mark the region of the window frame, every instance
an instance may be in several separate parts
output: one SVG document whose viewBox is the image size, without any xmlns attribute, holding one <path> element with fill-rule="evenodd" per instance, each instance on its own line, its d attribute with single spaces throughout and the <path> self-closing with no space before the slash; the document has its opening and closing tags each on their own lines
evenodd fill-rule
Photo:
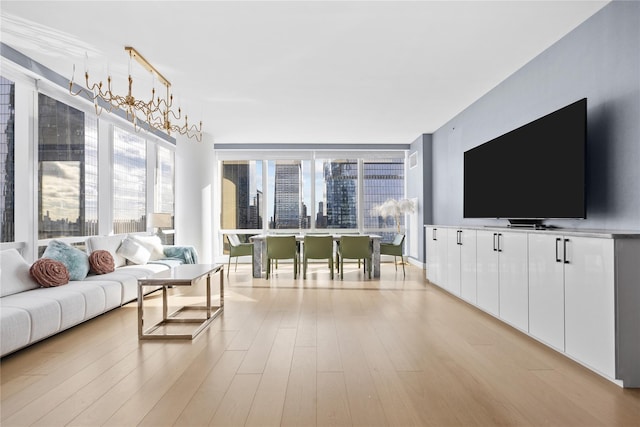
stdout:
<svg viewBox="0 0 640 427">
<path fill-rule="evenodd" d="M 147 181 L 146 185 L 147 205 L 147 214 L 154 211 L 155 189 L 156 147 L 160 145 L 172 151 L 174 173 L 173 180 L 174 215 L 175 215 L 176 167 L 176 144 L 144 131 L 136 133 L 132 124 L 123 118 L 105 111 L 97 115 L 94 106 L 85 99 L 72 96 L 55 82 L 48 80 L 46 76 L 39 76 L 15 63 L 2 58 L 2 77 L 15 82 L 15 138 L 21 142 L 15 146 L 15 164 L 20 166 L 16 167 L 15 188 L 15 205 L 20 207 L 26 214 L 15 217 L 15 242 L 0 242 L 0 250 L 15 248 L 19 250 L 27 261 L 31 262 L 38 258 L 38 249 L 48 244 L 53 239 L 39 239 L 38 220 L 38 98 L 41 93 L 84 113 L 86 118 L 97 119 L 98 147 L 98 235 L 107 235 L 113 232 L 113 219 L 111 213 L 113 187 L 111 183 L 112 167 L 111 155 L 113 143 L 113 127 L 117 126 L 142 137 L 147 141 Z M 62 236 L 54 239 L 71 244 L 83 244 L 88 236 Z M 146 232 L 153 231 L 147 220 Z"/>
<path fill-rule="evenodd" d="M 404 168 L 403 199 L 407 194 L 408 159 L 409 149 L 404 149 L 371 151 L 370 146 L 362 150 L 323 150 L 298 148 L 302 145 L 296 145 L 294 149 L 290 150 L 277 149 L 268 151 L 255 151 L 226 149 L 215 152 L 215 192 L 220 191 L 222 182 L 222 161 L 262 161 L 263 187 L 265 201 L 269 199 L 272 184 L 268 180 L 267 162 L 277 160 L 311 160 L 311 176 L 313 181 L 311 185 L 311 210 L 315 216 L 317 197 L 315 190 L 316 159 L 357 159 L 358 169 L 357 190 L 357 227 L 352 229 L 338 229 L 342 232 L 352 232 L 369 233 L 390 232 L 391 228 L 365 228 L 364 223 L 364 175 L 364 162 L 368 160 L 399 158 L 403 160 Z M 225 235 L 229 234 L 248 235 L 262 234 L 272 231 L 269 227 L 269 216 L 268 208 L 269 204 L 265 202 L 261 208 L 263 217 L 263 227 L 259 229 L 234 229 L 222 228 L 220 219 L 221 211 L 221 205 L 220 198 L 213 197 L 213 207 L 214 217 L 212 242 L 214 250 L 214 257 L 219 259 L 224 253 Z M 278 229 L 277 233 L 287 233 L 313 232 L 318 230 L 331 232 L 337 229 L 316 228 L 313 217 L 309 229 Z M 401 232 L 406 232 L 407 223 L 405 219 L 401 226 Z"/>
</svg>

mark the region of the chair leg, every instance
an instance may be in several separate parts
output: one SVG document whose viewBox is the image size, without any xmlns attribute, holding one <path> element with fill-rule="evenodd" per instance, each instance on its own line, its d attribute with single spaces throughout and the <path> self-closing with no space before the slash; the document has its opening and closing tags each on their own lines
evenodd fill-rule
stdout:
<svg viewBox="0 0 640 427">
<path fill-rule="evenodd" d="M 240 257 L 236 257 L 235 268 L 235 272 L 237 272 L 237 270 L 238 258 Z"/>
<path fill-rule="evenodd" d="M 340 279 L 343 280 L 343 272 L 344 274 L 343 265 L 343 257 L 340 257 L 340 263 L 339 267 L 340 271 Z"/>
<path fill-rule="evenodd" d="M 228 264 L 227 273 L 227 277 L 229 276 L 230 264 L 231 256 L 229 256 Z"/>
<path fill-rule="evenodd" d="M 293 260 L 294 262 L 294 279 L 297 279 L 298 268 L 299 260 L 296 255 Z"/>
<path fill-rule="evenodd" d="M 395 271 L 397 271 L 397 258 L 394 254 L 394 263 Z"/>
<path fill-rule="evenodd" d="M 269 257 L 267 260 L 267 264 L 266 279 L 269 279 L 271 267 L 271 263 L 272 261 Z"/>
<path fill-rule="evenodd" d="M 307 256 L 303 257 L 303 279 L 305 279 L 306 281 L 307 266 L 308 261 L 306 257 Z"/>
<path fill-rule="evenodd" d="M 403 270 L 403 277 L 406 277 L 404 262 L 403 256 L 401 256 L 401 262 Z"/>
<path fill-rule="evenodd" d="M 333 257 L 329 258 L 329 261 L 330 277 L 332 281 L 334 279 L 333 262 Z"/>
</svg>

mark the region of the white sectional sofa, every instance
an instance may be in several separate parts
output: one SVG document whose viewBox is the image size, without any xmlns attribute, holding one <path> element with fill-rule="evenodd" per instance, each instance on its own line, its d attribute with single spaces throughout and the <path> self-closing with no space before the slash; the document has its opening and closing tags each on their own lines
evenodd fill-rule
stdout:
<svg viewBox="0 0 640 427">
<path fill-rule="evenodd" d="M 4 356 L 30 345 L 136 299 L 138 290 L 137 280 L 179 264 L 197 262 L 197 255 L 192 247 L 165 246 L 164 251 L 170 257 L 161 258 L 157 257 L 142 264 L 133 265 L 117 253 L 118 243 L 124 240 L 125 236 L 90 237 L 86 243 L 88 254 L 93 250 L 104 249 L 112 252 L 116 266 L 115 271 L 101 275 L 89 274 L 82 280 L 73 280 L 63 286 L 49 287 L 41 287 L 29 274 L 29 265 L 15 248 L 0 252 L 0 356 Z"/>
</svg>

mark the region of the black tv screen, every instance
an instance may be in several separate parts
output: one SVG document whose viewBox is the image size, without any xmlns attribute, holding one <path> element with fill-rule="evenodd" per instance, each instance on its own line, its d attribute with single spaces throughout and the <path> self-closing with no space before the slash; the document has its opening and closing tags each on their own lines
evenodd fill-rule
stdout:
<svg viewBox="0 0 640 427">
<path fill-rule="evenodd" d="M 586 218 L 585 186 L 586 136 L 586 108 L 587 102 L 586 98 L 569 105 L 465 152 L 464 157 L 464 218 L 539 219 L 566 218 Z"/>
</svg>

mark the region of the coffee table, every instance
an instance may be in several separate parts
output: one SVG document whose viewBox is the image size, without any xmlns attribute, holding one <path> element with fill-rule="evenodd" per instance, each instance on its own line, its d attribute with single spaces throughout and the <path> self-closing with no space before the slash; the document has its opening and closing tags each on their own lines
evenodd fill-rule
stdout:
<svg viewBox="0 0 640 427">
<path fill-rule="evenodd" d="M 142 340 L 163 339 L 193 339 L 209 325 L 224 310 L 224 264 L 184 264 L 152 275 L 147 278 L 138 280 L 138 338 Z M 194 305 L 182 306 L 173 312 L 168 314 L 168 287 L 192 286 L 197 282 L 206 277 L 206 306 Z M 144 290 L 146 286 L 162 287 L 162 320 L 146 329 L 144 327 Z M 169 333 L 165 330 L 161 333 L 152 333 L 160 327 L 177 323 L 193 323 L 198 325 L 192 333 L 188 334 Z M 212 276 L 219 273 L 220 297 L 219 306 L 211 306 L 211 288 Z M 180 314 L 190 310 L 206 311 L 206 317 L 202 318 L 179 317 Z"/>
</svg>

